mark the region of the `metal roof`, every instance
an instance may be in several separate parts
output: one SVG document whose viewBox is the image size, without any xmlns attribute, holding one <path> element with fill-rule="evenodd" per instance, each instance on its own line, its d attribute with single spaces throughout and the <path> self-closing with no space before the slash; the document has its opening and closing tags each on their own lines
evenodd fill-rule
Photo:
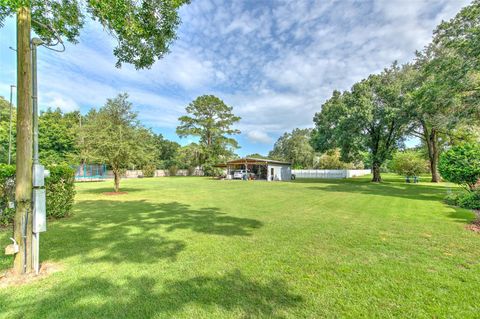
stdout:
<svg viewBox="0 0 480 319">
<path fill-rule="evenodd" d="M 269 159 L 251 158 L 240 158 L 242 159 L 238 159 L 232 160 L 227 162 L 227 164 L 243 164 L 248 163 L 246 164 L 266 163 L 276 164 L 287 165 L 291 165 L 291 163 L 282 161 L 273 160 Z"/>
</svg>

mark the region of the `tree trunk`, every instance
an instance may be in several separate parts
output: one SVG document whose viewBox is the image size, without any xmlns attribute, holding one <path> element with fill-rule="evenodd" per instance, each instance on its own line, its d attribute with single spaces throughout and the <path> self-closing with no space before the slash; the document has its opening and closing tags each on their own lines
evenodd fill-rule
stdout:
<svg viewBox="0 0 480 319">
<path fill-rule="evenodd" d="M 439 158 L 438 149 L 436 143 L 434 143 L 433 146 L 432 158 L 430 161 L 430 165 L 432 177 L 431 182 L 436 183 L 440 182 L 440 178 L 438 170 L 438 162 Z"/>
<path fill-rule="evenodd" d="M 431 177 L 431 182 L 436 183 L 440 182 L 440 177 L 438 171 L 439 150 L 438 149 L 438 135 L 436 129 L 432 128 L 429 133 L 425 123 L 423 123 L 424 138 L 427 146 L 428 153 L 431 173 L 432 179 Z"/>
<path fill-rule="evenodd" d="M 19 246 L 19 251 L 14 258 L 14 274 L 20 274 L 32 272 L 32 252 L 31 248 L 33 223 L 32 218 L 32 204 L 31 202 L 32 194 L 32 110 L 31 89 L 32 71 L 30 45 L 30 37 L 31 17 L 29 8 L 25 7 L 20 7 L 17 12 L 17 104 L 16 171 L 16 188 L 15 192 L 16 206 L 16 211 L 14 221 L 14 237 Z"/>
<path fill-rule="evenodd" d="M 373 163 L 372 168 L 373 175 L 372 182 L 380 182 L 382 181 L 381 177 L 380 168 L 380 164 L 376 163 Z"/>
<path fill-rule="evenodd" d="M 115 192 L 119 192 L 120 186 L 120 180 L 121 176 L 120 175 L 120 171 L 118 170 L 113 170 L 114 178 L 114 190 Z"/>
</svg>

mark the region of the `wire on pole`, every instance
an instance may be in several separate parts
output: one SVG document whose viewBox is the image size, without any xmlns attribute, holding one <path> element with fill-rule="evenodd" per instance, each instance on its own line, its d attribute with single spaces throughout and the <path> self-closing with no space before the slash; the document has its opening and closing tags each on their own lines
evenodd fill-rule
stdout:
<svg viewBox="0 0 480 319">
<path fill-rule="evenodd" d="M 47 49 L 48 49 L 55 52 L 64 52 L 65 50 L 65 46 L 63 42 L 63 41 L 54 28 L 48 25 L 46 25 L 40 22 L 33 19 L 32 18 L 32 22 L 45 28 L 46 28 L 52 32 L 57 41 L 55 43 L 45 42 L 41 45 Z M 63 47 L 60 49 L 55 49 L 55 47 L 60 44 Z"/>
</svg>

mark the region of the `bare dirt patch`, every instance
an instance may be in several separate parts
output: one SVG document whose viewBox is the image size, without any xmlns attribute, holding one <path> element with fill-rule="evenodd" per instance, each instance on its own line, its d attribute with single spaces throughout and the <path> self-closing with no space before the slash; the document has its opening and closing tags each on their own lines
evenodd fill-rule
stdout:
<svg viewBox="0 0 480 319">
<path fill-rule="evenodd" d="M 475 221 L 474 223 L 467 225 L 467 229 L 468 229 L 475 232 L 480 233 L 480 220 Z"/>
<path fill-rule="evenodd" d="M 104 192 L 103 195 L 111 196 L 120 195 L 124 195 L 129 193 L 127 192 Z"/>
<path fill-rule="evenodd" d="M 38 275 L 34 273 L 25 275 L 20 275 L 20 276 L 13 274 L 11 270 L 9 270 L 4 273 L 0 273 L 0 288 L 6 288 L 12 286 L 19 286 L 37 281 L 50 275 L 51 274 L 62 270 L 63 268 L 61 264 L 50 262 L 43 262 L 40 267 L 40 270 Z"/>
<path fill-rule="evenodd" d="M 475 210 L 475 213 L 477 217 L 475 221 L 472 223 L 468 225 L 467 224 L 467 229 L 468 229 L 475 232 L 480 233 L 480 210 Z"/>
</svg>

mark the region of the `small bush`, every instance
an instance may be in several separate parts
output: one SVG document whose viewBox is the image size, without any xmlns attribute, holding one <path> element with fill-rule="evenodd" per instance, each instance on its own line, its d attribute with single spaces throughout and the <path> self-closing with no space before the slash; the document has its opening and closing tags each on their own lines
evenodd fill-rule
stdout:
<svg viewBox="0 0 480 319">
<path fill-rule="evenodd" d="M 203 171 L 205 176 L 210 176 L 215 177 L 220 176 L 223 174 L 223 170 L 210 164 L 204 164 L 203 167 Z"/>
<path fill-rule="evenodd" d="M 143 167 L 142 172 L 144 177 L 153 177 L 155 176 L 156 166 L 153 164 L 148 164 Z"/>
<path fill-rule="evenodd" d="M 0 181 L 2 182 L 6 180 L 7 179 L 16 177 L 15 176 L 15 174 L 16 170 L 14 165 L 0 164 Z"/>
<path fill-rule="evenodd" d="M 51 166 L 47 168 L 50 170 L 50 175 L 45 182 L 46 194 L 47 216 L 57 218 L 68 216 L 71 212 L 74 201 L 75 192 L 74 185 L 74 178 L 75 170 L 66 165 L 59 165 L 57 166 Z"/>
<path fill-rule="evenodd" d="M 10 224 L 13 221 L 15 213 L 15 209 L 7 206 L 1 206 L 4 208 L 0 209 L 0 226 L 6 226 Z"/>
<path fill-rule="evenodd" d="M 14 203 L 15 199 L 15 166 L 12 165 L 0 164 L 0 226 L 4 226 L 9 224 L 13 219 L 15 212 L 15 210 L 12 204 Z"/>
<path fill-rule="evenodd" d="M 196 168 L 194 167 L 188 167 L 187 170 L 187 175 L 189 176 L 193 176 L 195 172 Z"/>
<path fill-rule="evenodd" d="M 59 218 L 64 217 L 70 214 L 73 206 L 75 193 L 74 186 L 74 177 L 75 171 L 67 165 L 49 166 L 50 176 L 45 179 L 47 217 Z M 12 222 L 15 212 L 15 208 L 10 204 L 15 202 L 15 166 L 11 165 L 0 164 L 0 225 L 7 225 Z"/>
<path fill-rule="evenodd" d="M 480 145 L 471 143 L 471 144 L 466 143 L 454 147 L 442 154 L 439 163 L 439 171 L 442 177 L 448 181 L 468 187 L 471 191 L 475 191 L 476 185 L 480 178 Z"/>
<path fill-rule="evenodd" d="M 444 199 L 444 200 L 448 205 L 457 206 L 458 206 L 459 193 L 449 193 Z"/>
<path fill-rule="evenodd" d="M 458 206 L 469 209 L 480 209 L 480 191 L 475 191 L 477 192 L 464 192 L 458 199 Z"/>
<path fill-rule="evenodd" d="M 318 158 L 318 162 L 315 165 L 316 168 L 323 169 L 363 169 L 364 165 L 362 161 L 354 163 L 348 162 L 343 162 L 341 159 L 340 149 L 335 149 L 327 152 L 323 154 Z"/>
<path fill-rule="evenodd" d="M 178 172 L 178 167 L 175 165 L 173 165 L 168 168 L 168 172 L 169 176 L 176 176 Z"/>
<path fill-rule="evenodd" d="M 414 151 L 409 150 L 402 152 L 397 152 L 394 156 L 392 160 L 389 164 L 390 168 L 396 173 L 400 175 L 407 176 L 417 176 L 423 173 L 428 172 L 428 164 L 426 160 L 422 158 L 422 157 L 419 153 Z"/>
<path fill-rule="evenodd" d="M 445 202 L 450 205 L 457 206 L 468 209 L 480 209 L 480 191 L 461 191 L 463 192 L 449 194 L 444 198 Z"/>
</svg>

